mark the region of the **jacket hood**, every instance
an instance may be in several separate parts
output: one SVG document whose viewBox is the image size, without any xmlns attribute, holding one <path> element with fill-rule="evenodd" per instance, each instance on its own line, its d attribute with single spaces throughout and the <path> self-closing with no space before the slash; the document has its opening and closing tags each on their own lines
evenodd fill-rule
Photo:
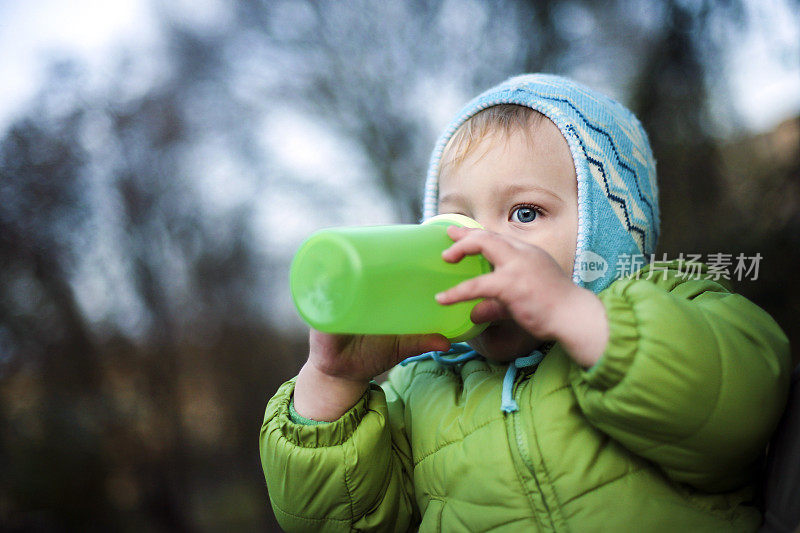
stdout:
<svg viewBox="0 0 800 533">
<path fill-rule="evenodd" d="M 660 224 L 655 162 L 646 133 L 634 114 L 615 100 L 566 78 L 545 74 L 527 74 L 511 78 L 474 98 L 454 118 L 436 143 L 430 162 L 424 191 L 423 220 L 437 214 L 439 169 L 443 149 L 456 130 L 468 119 L 483 109 L 500 104 L 515 104 L 530 107 L 548 117 L 559 129 L 569 145 L 577 177 L 578 211 L 578 230 L 574 268 L 572 278 L 576 284 L 598 293 L 613 282 L 628 261 L 627 273 L 631 273 L 629 258 L 636 256 L 647 261 L 656 248 Z"/>
</svg>

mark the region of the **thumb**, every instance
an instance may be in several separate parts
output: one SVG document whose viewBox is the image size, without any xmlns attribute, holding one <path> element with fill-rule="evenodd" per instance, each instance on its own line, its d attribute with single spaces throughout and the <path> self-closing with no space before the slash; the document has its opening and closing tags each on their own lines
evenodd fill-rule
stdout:
<svg viewBox="0 0 800 533">
<path fill-rule="evenodd" d="M 450 349 L 451 343 L 442 334 L 428 334 L 424 335 L 411 335 L 398 337 L 398 356 L 408 357 L 431 351 L 446 351 Z"/>
</svg>

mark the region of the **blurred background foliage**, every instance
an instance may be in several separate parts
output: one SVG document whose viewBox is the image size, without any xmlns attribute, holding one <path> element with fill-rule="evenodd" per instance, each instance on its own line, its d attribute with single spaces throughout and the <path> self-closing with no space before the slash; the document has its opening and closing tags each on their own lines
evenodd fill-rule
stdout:
<svg viewBox="0 0 800 533">
<path fill-rule="evenodd" d="M 376 2 L 222 0 L 210 3 L 148 2 L 157 46 L 113 49 L 114 68 L 99 76 L 77 58 L 61 55 L 51 59 L 37 95 L 0 129 L 0 530 L 251 531 L 276 530 L 260 466 L 256 442 L 265 403 L 281 383 L 296 374 L 306 356 L 306 333 L 292 309 L 286 286 L 288 261 L 302 238 L 321 226 L 418 221 L 423 176 L 435 136 L 465 99 L 510 75 L 530 71 L 558 72 L 603 89 L 632 107 L 646 126 L 658 161 L 663 235 L 658 253 L 717 252 L 763 256 L 758 280 L 733 281 L 737 289 L 769 311 L 788 333 L 798 362 L 800 281 L 796 275 L 800 257 L 800 116 L 788 116 L 763 132 L 746 129 L 731 103 L 725 52 L 760 23 L 749 3 L 627 0 Z M 775 55 L 799 70 L 796 44 L 772 40 Z M 798 1 L 787 0 L 786 12 L 798 13 Z M 211 13 L 198 19 L 194 9 Z"/>
</svg>

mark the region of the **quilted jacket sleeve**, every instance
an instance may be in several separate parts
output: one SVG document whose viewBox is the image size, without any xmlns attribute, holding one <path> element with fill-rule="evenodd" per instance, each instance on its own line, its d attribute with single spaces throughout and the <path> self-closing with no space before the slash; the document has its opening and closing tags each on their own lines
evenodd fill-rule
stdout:
<svg viewBox="0 0 800 533">
<path fill-rule="evenodd" d="M 638 278 L 619 279 L 598 295 L 607 311 L 611 336 L 602 358 L 586 371 L 575 366 L 570 377 L 581 409 L 591 423 L 635 453 L 659 465 L 670 478 L 709 492 L 727 491 L 745 485 L 782 413 L 788 390 L 791 361 L 787 336 L 767 313 L 742 296 L 730 292 L 718 282 L 705 279 L 684 279 L 673 268 L 665 272 L 652 272 L 653 279 L 645 279 L 646 271 Z"/>
<path fill-rule="evenodd" d="M 403 425 L 403 403 L 393 383 L 387 382 L 380 386 L 373 381 L 363 397 L 337 421 L 318 425 L 305 425 L 292 422 L 288 413 L 296 377 L 282 385 L 268 403 L 259 439 L 260 456 L 270 498 L 276 518 L 285 531 L 405 531 L 419 523 L 419 513 L 414 502 L 411 449 Z"/>
</svg>

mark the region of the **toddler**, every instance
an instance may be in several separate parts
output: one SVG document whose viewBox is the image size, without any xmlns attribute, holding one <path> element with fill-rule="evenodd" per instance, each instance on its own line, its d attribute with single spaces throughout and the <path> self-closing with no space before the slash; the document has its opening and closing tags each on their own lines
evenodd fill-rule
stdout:
<svg viewBox="0 0 800 533">
<path fill-rule="evenodd" d="M 695 276 L 687 276 L 685 261 L 651 261 L 635 274 L 619 277 L 617 265 L 626 257 L 652 257 L 658 240 L 659 218 L 655 164 L 644 129 L 628 110 L 610 98 L 561 77 L 539 74 L 514 77 L 466 104 L 434 148 L 425 189 L 424 217 L 451 211 L 473 217 L 486 229 L 448 228 L 453 245 L 443 253 L 443 260 L 456 263 L 466 255 L 483 253 L 494 270 L 435 296 L 442 306 L 483 297 L 470 318 L 492 325 L 467 344 L 452 345 L 441 335 L 391 336 L 330 335 L 311 330 L 308 362 L 269 400 L 260 436 L 261 459 L 275 516 L 286 531 L 755 531 L 761 522 L 753 483 L 761 455 L 782 411 L 788 389 L 790 360 L 788 339 L 768 314 L 709 275 L 707 265 L 693 263 Z M 379 385 L 372 379 L 390 368 L 387 381 Z"/>
</svg>

